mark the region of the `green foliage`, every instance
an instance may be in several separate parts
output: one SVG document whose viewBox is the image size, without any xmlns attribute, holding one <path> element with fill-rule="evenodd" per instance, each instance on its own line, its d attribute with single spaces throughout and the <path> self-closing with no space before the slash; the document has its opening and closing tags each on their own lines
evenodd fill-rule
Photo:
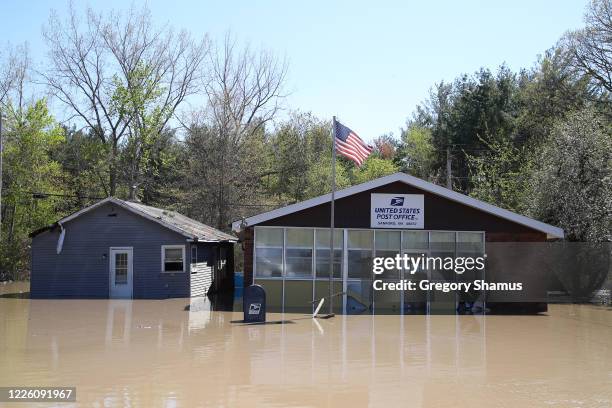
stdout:
<svg viewBox="0 0 612 408">
<path fill-rule="evenodd" d="M 559 226 L 565 230 L 568 239 L 576 241 L 588 241 L 593 242 L 612 241 L 612 137 L 610 124 L 607 118 L 600 116 L 592 109 L 588 108 L 569 115 L 567 119 L 559 121 L 554 127 L 550 138 L 546 143 L 538 158 L 540 165 L 532 180 L 532 188 L 534 200 L 530 203 L 529 212 L 539 219 Z"/>
<path fill-rule="evenodd" d="M 490 150 L 488 154 L 478 156 L 474 155 L 467 155 L 469 165 L 471 170 L 470 174 L 471 182 L 474 187 L 469 194 L 473 197 L 519 213 L 523 212 L 527 199 L 527 183 L 529 176 L 533 170 L 533 164 L 525 147 L 515 147 L 510 139 L 502 139 L 486 143 Z"/>
<path fill-rule="evenodd" d="M 329 193 L 331 192 L 332 180 L 332 171 L 331 158 L 330 153 L 321 157 L 309 171 L 307 175 L 308 186 L 305 191 L 305 198 L 310 198 Z M 336 177 L 335 181 L 336 185 L 336 189 L 342 189 L 350 186 L 351 184 L 348 172 L 345 166 L 340 161 L 336 161 Z"/>
<path fill-rule="evenodd" d="M 427 180 L 431 180 L 436 170 L 435 167 L 436 154 L 431 129 L 421 126 L 414 125 L 402 132 L 402 142 L 400 150 L 398 154 L 398 160 L 401 170 L 414 176 Z"/>
<path fill-rule="evenodd" d="M 358 184 L 391 174 L 395 173 L 399 170 L 398 166 L 391 161 L 376 157 L 370 156 L 361 167 L 358 167 L 353 170 L 352 178 L 354 182 L 353 184 Z"/>
<path fill-rule="evenodd" d="M 329 122 L 321 121 L 309 113 L 301 113 L 297 112 L 292 114 L 288 120 L 280 125 L 276 131 L 270 135 L 267 148 L 268 152 L 268 162 L 270 169 L 267 173 L 266 186 L 270 194 L 275 196 L 281 202 L 294 202 L 303 200 L 312 196 L 313 191 L 320 191 L 319 187 L 314 187 L 309 183 L 315 179 L 317 186 L 320 182 L 312 175 L 319 173 L 321 165 L 325 165 L 330 171 L 330 160 L 325 164 L 325 158 L 329 158 L 331 154 L 331 128 Z"/>
<path fill-rule="evenodd" d="M 164 90 L 155 74 L 153 69 L 142 62 L 129 72 L 124 82 L 115 76 L 113 80 L 115 86 L 111 106 L 115 113 L 124 118 L 125 125 L 130 127 L 127 139 L 122 147 L 120 158 L 122 173 L 128 188 L 130 198 L 136 198 L 138 190 L 143 190 L 143 198 L 147 201 L 152 199 L 152 186 L 160 177 L 160 171 L 167 167 L 173 159 L 172 155 L 166 154 L 166 147 L 170 144 L 172 135 L 162 134 L 163 128 L 172 113 L 172 107 L 163 101 Z"/>
<path fill-rule="evenodd" d="M 52 198 L 40 200 L 33 198 L 34 192 L 63 193 L 61 165 L 50 158 L 50 151 L 64 141 L 64 130 L 56 124 L 48 111 L 45 99 L 28 106 L 22 111 L 14 111 L 6 122 L 3 131 L 5 142 L 3 158 L 4 157 L 2 211 L 2 236 L 0 242 L 0 273 L 16 279 L 28 270 L 29 252 L 29 233 L 54 221 L 57 216 L 56 200 Z"/>
</svg>

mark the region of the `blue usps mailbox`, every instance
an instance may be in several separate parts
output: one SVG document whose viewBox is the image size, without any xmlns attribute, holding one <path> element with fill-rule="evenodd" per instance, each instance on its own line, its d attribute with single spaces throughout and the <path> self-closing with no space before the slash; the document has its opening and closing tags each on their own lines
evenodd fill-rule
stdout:
<svg viewBox="0 0 612 408">
<path fill-rule="evenodd" d="M 261 286 L 255 284 L 245 288 L 243 298 L 243 308 L 244 322 L 250 323 L 253 322 L 266 322 L 266 294 L 264 288 Z"/>
</svg>

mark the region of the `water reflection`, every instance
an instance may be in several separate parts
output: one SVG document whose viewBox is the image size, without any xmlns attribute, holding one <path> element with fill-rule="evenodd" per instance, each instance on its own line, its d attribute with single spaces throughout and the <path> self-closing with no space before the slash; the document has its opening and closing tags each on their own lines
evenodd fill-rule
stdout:
<svg viewBox="0 0 612 408">
<path fill-rule="evenodd" d="M 385 315 L 340 316 L 327 320 L 311 320 L 300 314 L 271 314 L 268 320 L 291 320 L 294 324 L 242 326 L 230 322 L 243 319 L 240 312 L 217 311 L 207 299 L 186 299 L 117 301 L 103 300 L 36 300 L 1 298 L 0 306 L 0 385 L 72 385 L 77 387 L 78 402 L 83 405 L 104 406 L 356 406 L 466 406 L 478 404 L 486 406 L 610 405 L 612 384 L 608 366 L 612 358 L 612 312 L 591 306 L 552 305 L 548 316 L 418 316 Z"/>
</svg>

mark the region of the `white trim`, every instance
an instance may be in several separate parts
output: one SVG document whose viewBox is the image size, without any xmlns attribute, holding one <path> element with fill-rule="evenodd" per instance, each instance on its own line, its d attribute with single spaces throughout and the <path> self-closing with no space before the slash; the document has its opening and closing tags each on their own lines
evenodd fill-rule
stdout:
<svg viewBox="0 0 612 408">
<path fill-rule="evenodd" d="M 395 182 L 402 182 L 425 191 L 477 209 L 547 234 L 547 236 L 555 238 L 564 238 L 564 231 L 560 228 L 544 223 L 476 199 L 403 173 L 396 173 L 340 190 L 335 192 L 335 199 L 339 199 Z M 331 193 L 260 214 L 232 223 L 233 231 L 239 231 L 242 226 L 252 226 L 273 219 L 314 207 L 331 201 Z"/>
<path fill-rule="evenodd" d="M 161 245 L 161 273 L 184 273 L 186 270 L 186 254 L 185 245 Z M 183 268 L 181 271 L 166 271 L 165 268 L 165 250 L 168 249 L 178 249 L 180 248 L 182 250 Z"/>
</svg>

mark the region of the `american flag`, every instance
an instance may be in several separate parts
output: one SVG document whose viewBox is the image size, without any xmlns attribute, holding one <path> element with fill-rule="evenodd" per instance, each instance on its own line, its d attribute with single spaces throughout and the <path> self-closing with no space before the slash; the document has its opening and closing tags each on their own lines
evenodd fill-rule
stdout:
<svg viewBox="0 0 612 408">
<path fill-rule="evenodd" d="M 367 144 L 353 131 L 336 120 L 334 123 L 335 129 L 334 128 L 335 138 L 336 152 L 346 157 L 355 162 L 360 167 L 373 150 L 373 147 Z"/>
</svg>

